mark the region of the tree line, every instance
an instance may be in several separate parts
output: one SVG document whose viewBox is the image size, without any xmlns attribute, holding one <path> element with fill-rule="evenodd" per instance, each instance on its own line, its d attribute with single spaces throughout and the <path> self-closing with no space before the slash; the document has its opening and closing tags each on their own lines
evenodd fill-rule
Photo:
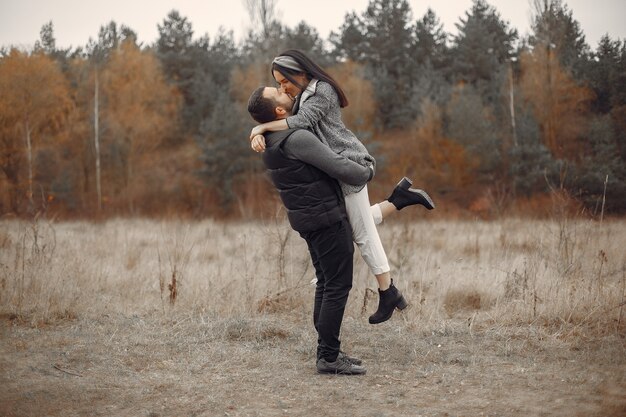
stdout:
<svg viewBox="0 0 626 417">
<path fill-rule="evenodd" d="M 221 29 L 213 36 L 195 37 L 190 20 L 173 9 L 158 26 L 158 38 L 153 45 L 140 44 L 133 29 L 110 21 L 83 48 L 57 48 L 52 21 L 41 28 L 40 38 L 30 51 L 4 46 L 0 52 L 0 213 L 20 216 L 44 211 L 68 218 L 121 215 L 251 216 L 276 210 L 276 201 L 258 155 L 250 151 L 247 137 L 253 123 L 246 111 L 247 97 L 258 85 L 275 85 L 268 68 L 273 56 L 288 48 L 302 49 L 333 74 L 347 92 L 351 104 L 344 109 L 344 120 L 378 160 L 377 178 L 371 185 L 373 197 L 385 197 L 391 185 L 405 174 L 433 194 L 441 206 L 494 214 L 517 208 L 518 212 L 538 210 L 552 193 L 559 192 L 590 214 L 626 212 L 626 175 L 626 42 L 605 35 L 593 50 L 568 6 L 559 0 L 533 0 L 531 35 L 522 38 L 486 0 L 475 0 L 456 25 L 457 34 L 446 33 L 437 15 L 431 10 L 415 20 L 406 0 L 370 0 L 365 11 L 346 13 L 343 24 L 325 40 L 304 20 L 292 26 L 277 21 L 274 0 L 251 0 L 246 3 L 255 24 L 243 41 L 236 43 L 232 32 Z"/>
</svg>

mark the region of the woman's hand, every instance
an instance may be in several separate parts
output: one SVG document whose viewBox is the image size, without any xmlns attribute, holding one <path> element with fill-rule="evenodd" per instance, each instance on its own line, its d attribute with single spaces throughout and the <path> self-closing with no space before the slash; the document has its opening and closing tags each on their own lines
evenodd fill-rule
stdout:
<svg viewBox="0 0 626 417">
<path fill-rule="evenodd" d="M 260 135 L 261 135 L 266 132 L 265 126 L 262 124 L 260 125 L 258 125 L 253 128 L 250 135 L 250 140 L 253 140 L 254 137 Z"/>
<path fill-rule="evenodd" d="M 251 147 L 254 151 L 259 152 L 264 152 L 264 151 L 266 147 L 265 140 L 264 136 L 259 134 L 254 136 L 251 141 Z"/>
</svg>

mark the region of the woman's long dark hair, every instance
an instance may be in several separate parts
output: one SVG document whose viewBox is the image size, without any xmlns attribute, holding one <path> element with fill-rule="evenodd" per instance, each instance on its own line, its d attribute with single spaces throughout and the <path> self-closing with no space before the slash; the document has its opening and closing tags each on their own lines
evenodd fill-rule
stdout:
<svg viewBox="0 0 626 417">
<path fill-rule="evenodd" d="M 288 56 L 294 59 L 304 70 L 305 75 L 310 79 L 315 78 L 328 83 L 334 88 L 339 98 L 340 107 L 346 107 L 349 103 L 345 94 L 335 79 L 331 76 L 323 69 L 301 51 L 293 49 L 282 52 L 280 56 Z M 307 86 L 301 86 L 292 76 L 302 73 L 301 72 L 280 66 L 275 63 L 272 66 L 272 74 L 275 69 L 279 72 L 292 83 L 302 89 L 303 89 Z"/>
</svg>

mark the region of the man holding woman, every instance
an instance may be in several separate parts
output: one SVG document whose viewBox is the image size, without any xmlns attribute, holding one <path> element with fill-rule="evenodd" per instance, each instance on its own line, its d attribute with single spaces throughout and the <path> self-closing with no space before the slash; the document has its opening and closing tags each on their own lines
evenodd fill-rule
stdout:
<svg viewBox="0 0 626 417">
<path fill-rule="evenodd" d="M 308 129 L 335 152 L 363 166 L 372 166 L 375 170 L 375 160 L 354 134 L 344 124 L 341 118 L 341 108 L 348 105 L 348 99 L 338 83 L 325 71 L 299 50 L 287 50 L 274 59 L 272 65 L 272 74 L 280 89 L 294 100 L 297 113 L 286 117 L 257 125 L 250 134 L 252 148 L 258 151 L 263 151 L 264 133 L 292 128 Z M 390 318 L 395 308 L 402 309 L 406 307 L 406 300 L 395 286 L 391 277 L 389 264 L 376 227 L 384 218 L 409 205 L 419 204 L 430 210 L 434 208 L 434 203 L 425 191 L 411 188 L 411 181 L 405 177 L 399 183 L 387 200 L 371 206 L 366 185 L 353 185 L 340 182 L 341 188 L 345 198 L 348 217 L 353 230 L 353 238 L 360 250 L 362 256 L 377 280 L 379 293 L 379 303 L 377 311 L 368 319 L 371 324 L 382 323 Z"/>
<path fill-rule="evenodd" d="M 420 204 L 431 210 L 435 205 L 425 191 L 410 188 L 411 182 L 405 177 L 398 184 L 388 199 L 371 207 L 365 182 L 357 182 L 327 170 L 349 165 L 345 161 L 374 173 L 375 160 L 356 137 L 342 122 L 340 109 L 349 103 L 339 84 L 332 77 L 300 51 L 290 49 L 274 59 L 272 66 L 272 74 L 279 85 L 279 89 L 259 88 L 251 97 L 248 108 L 251 114 L 260 124 L 253 129 L 250 136 L 252 148 L 257 151 L 272 151 L 264 154 L 264 160 L 287 208 L 291 224 L 307 241 L 318 280 L 316 290 L 316 302 L 314 312 L 314 323 L 322 341 L 324 337 L 320 331 L 320 316 L 318 306 L 324 313 L 327 300 L 339 301 L 342 307 L 335 306 L 331 308 L 340 325 L 349 289 L 342 289 L 340 298 L 328 283 L 332 282 L 319 261 L 319 250 L 297 221 L 299 211 L 303 210 L 303 202 L 288 198 L 290 188 L 281 179 L 285 172 L 280 164 L 276 167 L 276 155 L 309 164 L 327 173 L 339 181 L 340 190 L 339 207 L 345 207 L 345 213 L 349 222 L 348 227 L 342 226 L 342 235 L 350 228 L 353 241 L 359 246 L 362 256 L 376 277 L 379 288 L 379 299 L 378 310 L 368 319 L 371 324 L 382 323 L 390 318 L 395 308 L 406 309 L 407 303 L 400 291 L 394 286 L 387 258 L 376 228 L 383 218 L 409 205 Z M 307 129 L 314 133 L 320 143 L 314 148 L 293 146 L 294 140 L 288 140 L 292 135 L 294 129 Z M 324 232 L 316 234 L 324 241 L 334 234 L 323 228 Z M 343 263 L 335 256 L 336 265 L 331 270 Z M 301 184 L 306 183 L 307 178 L 298 178 Z M 298 110 L 296 115 L 290 113 L 295 106 Z M 320 360 L 318 347 L 318 371 L 320 371 Z M 319 155 L 325 155 L 320 166 Z M 328 212 L 332 213 L 337 205 L 333 205 Z M 328 149 L 316 147 L 321 144 L 326 145 Z M 350 267 L 350 287 L 352 279 L 352 272 Z M 352 259 L 351 252 L 348 260 L 351 265 Z M 311 172 L 314 181 L 318 178 Z M 349 169 L 359 169 L 353 166 Z"/>
</svg>

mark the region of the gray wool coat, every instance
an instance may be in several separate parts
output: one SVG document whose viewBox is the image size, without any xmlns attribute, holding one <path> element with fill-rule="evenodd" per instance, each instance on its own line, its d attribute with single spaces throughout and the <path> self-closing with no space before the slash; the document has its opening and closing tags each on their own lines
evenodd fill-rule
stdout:
<svg viewBox="0 0 626 417">
<path fill-rule="evenodd" d="M 290 116 L 286 119 L 289 128 L 297 128 L 311 130 L 324 143 L 328 145 L 333 151 L 363 166 L 371 167 L 375 171 L 376 160 L 370 155 L 365 147 L 354 134 L 344 124 L 341 117 L 341 110 L 338 96 L 333 87 L 326 82 L 313 79 L 307 88 L 300 96 L 297 114 Z M 344 195 L 355 193 L 361 190 L 364 186 L 357 186 L 339 182 Z"/>
</svg>

